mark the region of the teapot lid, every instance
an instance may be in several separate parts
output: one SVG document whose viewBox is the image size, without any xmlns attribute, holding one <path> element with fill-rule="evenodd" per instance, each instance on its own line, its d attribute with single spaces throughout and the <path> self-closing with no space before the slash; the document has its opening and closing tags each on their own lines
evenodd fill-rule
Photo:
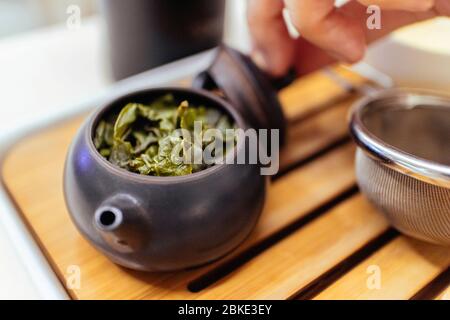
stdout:
<svg viewBox="0 0 450 320">
<path fill-rule="evenodd" d="M 286 121 L 276 91 L 277 84 L 273 85 L 265 74 L 253 63 L 249 57 L 227 46 L 223 45 L 217 49 L 217 54 L 213 62 L 207 70 L 197 76 L 194 82 L 194 86 L 209 90 L 216 88 L 220 90 L 236 109 L 251 126 L 256 129 L 276 129 L 280 130 L 280 144 L 283 145 L 286 133 Z"/>
</svg>

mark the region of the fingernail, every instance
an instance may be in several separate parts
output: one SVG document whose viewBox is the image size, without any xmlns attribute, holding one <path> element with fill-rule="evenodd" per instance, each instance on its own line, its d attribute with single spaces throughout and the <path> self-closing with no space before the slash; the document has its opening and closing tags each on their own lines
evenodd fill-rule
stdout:
<svg viewBox="0 0 450 320">
<path fill-rule="evenodd" d="M 259 50 L 256 50 L 252 52 L 251 57 L 255 64 L 261 69 L 265 71 L 268 71 L 269 67 L 269 65 L 264 54 Z"/>
</svg>

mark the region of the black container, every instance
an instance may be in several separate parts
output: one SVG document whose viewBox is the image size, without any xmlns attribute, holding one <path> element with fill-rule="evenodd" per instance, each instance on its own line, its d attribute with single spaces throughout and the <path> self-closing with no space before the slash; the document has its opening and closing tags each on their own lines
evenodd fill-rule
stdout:
<svg viewBox="0 0 450 320">
<path fill-rule="evenodd" d="M 260 164 L 218 164 L 203 171 L 180 177 L 158 177 L 139 175 L 114 166 L 100 155 L 93 143 L 93 136 L 97 124 L 105 114 L 118 111 L 128 102 L 147 103 L 167 93 L 172 93 L 177 100 L 187 100 L 193 103 L 220 109 L 231 117 L 240 129 L 253 128 L 279 129 L 282 139 L 285 133 L 285 120 L 274 90 L 270 83 L 248 58 L 234 50 L 224 46 L 219 48 L 216 59 L 208 70 L 199 75 L 194 84 L 195 88 L 153 88 L 129 93 L 99 107 L 79 131 L 69 151 L 65 165 L 64 182 L 65 200 L 73 221 L 83 235 L 99 250 L 115 262 L 129 268 L 148 271 L 163 271 L 176 270 L 201 265 L 219 258 L 229 252 L 244 240 L 254 227 L 262 211 L 265 200 L 268 177 L 261 175 Z M 242 152 L 248 145 L 238 141 L 237 152 Z M 207 88 L 220 91 L 224 98 L 210 92 Z M 230 152 L 227 157 L 236 155 Z"/>
<path fill-rule="evenodd" d="M 109 49 L 113 75 L 116 80 L 122 79 L 149 69 L 216 46 L 221 42 L 223 33 L 225 0 L 191 0 L 187 1 L 171 0 L 102 0 L 101 10 L 105 18 L 108 29 Z"/>
</svg>

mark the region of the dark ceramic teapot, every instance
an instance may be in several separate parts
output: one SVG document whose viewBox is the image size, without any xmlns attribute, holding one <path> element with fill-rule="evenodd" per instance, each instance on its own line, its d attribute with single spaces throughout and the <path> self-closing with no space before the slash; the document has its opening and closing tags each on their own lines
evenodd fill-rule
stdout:
<svg viewBox="0 0 450 320">
<path fill-rule="evenodd" d="M 139 175 L 114 166 L 101 156 L 94 146 L 93 137 L 96 126 L 106 113 L 117 112 L 128 102 L 147 103 L 167 93 L 172 93 L 177 99 L 185 99 L 198 105 L 207 105 L 227 113 L 240 129 L 256 128 L 279 129 L 282 141 L 285 133 L 285 120 L 273 86 L 270 82 L 247 57 L 230 48 L 224 46 L 218 49 L 217 56 L 209 69 L 198 76 L 194 82 L 194 88 L 153 88 L 129 93 L 98 108 L 80 129 L 70 148 L 66 161 L 64 177 L 64 191 L 66 203 L 73 221 L 81 233 L 99 250 L 117 264 L 133 269 L 149 271 L 164 271 L 177 270 L 205 264 L 221 257 L 237 247 L 249 234 L 256 224 L 264 205 L 268 178 L 260 174 L 260 164 L 218 164 L 205 170 L 189 175 L 177 177 L 159 177 Z M 221 91 L 225 98 L 220 97 L 208 90 Z M 237 143 L 236 150 L 246 148 L 245 143 Z"/>
</svg>

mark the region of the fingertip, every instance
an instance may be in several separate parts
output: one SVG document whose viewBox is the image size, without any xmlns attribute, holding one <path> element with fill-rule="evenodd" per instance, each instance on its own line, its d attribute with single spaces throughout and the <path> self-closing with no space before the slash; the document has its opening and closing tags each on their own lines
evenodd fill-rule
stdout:
<svg viewBox="0 0 450 320">
<path fill-rule="evenodd" d="M 342 49 L 345 54 L 344 62 L 352 64 L 358 62 L 364 58 L 365 54 L 367 48 L 366 39 L 363 29 L 362 29 L 356 25 L 348 30 L 351 31 L 348 35 L 347 40 L 343 41 Z"/>
<path fill-rule="evenodd" d="M 330 56 L 339 61 L 344 62 L 349 64 L 353 64 L 360 61 L 364 58 L 366 50 L 366 45 L 364 41 L 359 41 L 354 38 L 352 39 L 348 39 L 345 44 L 340 47 L 336 49 L 329 49 L 328 52 Z"/>
<path fill-rule="evenodd" d="M 251 57 L 253 61 L 258 67 L 260 69 L 266 73 L 274 77 L 279 77 L 285 75 L 289 68 L 289 64 L 291 60 L 290 57 L 277 57 L 273 55 L 269 56 L 260 50 L 255 50 L 251 53 Z"/>
<path fill-rule="evenodd" d="M 354 50 L 349 51 L 344 60 L 344 62 L 351 64 L 357 63 L 363 59 L 364 59 L 366 51 L 366 46 L 362 44 L 357 46 L 356 46 L 352 49 Z"/>
<path fill-rule="evenodd" d="M 254 63 L 261 69 L 267 72 L 268 70 L 269 72 L 269 65 L 265 56 L 260 50 L 255 50 L 251 53 L 251 57 Z"/>
<path fill-rule="evenodd" d="M 288 65 L 284 65 L 279 67 L 273 68 L 271 68 L 268 72 L 272 77 L 277 78 L 285 76 L 287 74 L 289 70 L 289 66 Z"/>
</svg>

